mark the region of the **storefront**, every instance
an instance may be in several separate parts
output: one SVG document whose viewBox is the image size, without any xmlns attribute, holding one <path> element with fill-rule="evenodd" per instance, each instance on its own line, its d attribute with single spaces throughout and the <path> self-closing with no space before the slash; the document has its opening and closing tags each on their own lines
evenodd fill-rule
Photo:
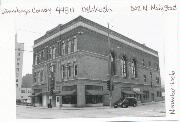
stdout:
<svg viewBox="0 0 180 122">
<path fill-rule="evenodd" d="M 86 106 L 103 106 L 103 91 L 91 90 L 86 90 L 86 94 L 85 92 L 86 95 L 85 96 Z"/>
<path fill-rule="evenodd" d="M 71 91 L 61 91 L 60 93 L 56 94 L 56 107 L 63 106 L 76 106 L 77 102 L 77 93 L 75 89 Z"/>
</svg>

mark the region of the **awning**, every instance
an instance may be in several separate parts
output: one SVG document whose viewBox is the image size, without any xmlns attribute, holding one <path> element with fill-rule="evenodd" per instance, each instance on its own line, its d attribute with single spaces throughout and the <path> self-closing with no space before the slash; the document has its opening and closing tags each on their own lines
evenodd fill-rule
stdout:
<svg viewBox="0 0 180 122">
<path fill-rule="evenodd" d="M 103 91 L 91 90 L 86 90 L 86 95 L 104 95 L 104 92 Z"/>
<path fill-rule="evenodd" d="M 37 93 L 34 95 L 30 95 L 27 97 L 36 97 L 42 95 L 42 91 L 41 93 Z"/>
<path fill-rule="evenodd" d="M 143 92 L 139 91 L 133 91 L 137 94 L 141 94 L 139 95 L 144 94 Z"/>
<path fill-rule="evenodd" d="M 122 91 L 123 93 L 128 94 L 136 94 L 132 91 Z"/>
<path fill-rule="evenodd" d="M 59 96 L 63 96 L 72 95 L 76 95 L 76 90 L 71 90 L 73 91 L 62 91 L 59 93 L 55 95 Z"/>
</svg>

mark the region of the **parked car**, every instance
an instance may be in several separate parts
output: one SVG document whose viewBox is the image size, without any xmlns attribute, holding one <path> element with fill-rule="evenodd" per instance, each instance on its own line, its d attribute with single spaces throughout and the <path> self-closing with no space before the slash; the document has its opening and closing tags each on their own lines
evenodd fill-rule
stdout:
<svg viewBox="0 0 180 122">
<path fill-rule="evenodd" d="M 136 107 L 137 106 L 137 102 L 136 98 L 132 97 L 127 97 L 121 101 L 119 101 L 114 104 L 114 108 L 120 107 L 124 108 L 128 108 L 126 107 L 130 106 Z"/>
</svg>

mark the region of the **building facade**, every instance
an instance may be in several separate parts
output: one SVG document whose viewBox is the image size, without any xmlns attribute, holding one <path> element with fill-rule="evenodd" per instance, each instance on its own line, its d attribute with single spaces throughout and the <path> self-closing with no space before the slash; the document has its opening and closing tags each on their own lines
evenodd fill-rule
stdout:
<svg viewBox="0 0 180 122">
<path fill-rule="evenodd" d="M 30 103 L 31 101 L 31 90 L 32 86 L 33 78 L 32 74 L 25 74 L 27 75 L 23 76 L 22 80 L 21 91 L 21 101 L 24 102 Z"/>
<path fill-rule="evenodd" d="M 22 87 L 21 90 L 21 101 L 27 103 L 31 103 L 31 96 L 30 98 L 31 94 L 31 88 L 26 88 Z"/>
<path fill-rule="evenodd" d="M 20 99 L 21 97 L 20 93 L 21 94 L 22 77 L 22 70 L 23 62 L 23 58 L 24 44 L 22 43 L 18 43 L 17 40 L 17 33 L 15 36 L 15 66 L 16 80 L 16 99 Z"/>
<path fill-rule="evenodd" d="M 40 106 L 47 106 L 50 102 L 53 107 L 64 106 L 75 106 L 79 107 L 90 106 L 98 106 L 109 105 L 109 92 L 107 89 L 107 82 L 109 78 L 108 71 L 109 60 L 108 55 L 109 55 L 108 40 L 108 32 L 109 34 L 109 38 L 114 55 L 114 75 L 112 78 L 113 83 L 112 102 L 114 103 L 120 99 L 129 96 L 136 97 L 138 101 L 143 102 L 158 101 L 162 99 L 161 94 L 161 85 L 158 52 L 128 38 L 116 32 L 80 16 L 65 24 L 61 25 L 61 24 L 49 31 L 47 31 L 45 35 L 34 41 L 33 53 L 34 51 L 33 60 L 33 77 L 32 96 L 34 104 Z"/>
</svg>

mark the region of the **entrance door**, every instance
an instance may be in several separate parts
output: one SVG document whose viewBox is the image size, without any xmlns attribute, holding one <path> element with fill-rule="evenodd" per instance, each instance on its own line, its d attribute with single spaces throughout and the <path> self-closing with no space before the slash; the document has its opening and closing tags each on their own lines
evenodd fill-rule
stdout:
<svg viewBox="0 0 180 122">
<path fill-rule="evenodd" d="M 56 107 L 59 107 L 60 103 L 60 96 L 56 96 Z"/>
<path fill-rule="evenodd" d="M 154 100 L 154 93 L 151 93 L 151 98 L 153 102 Z"/>
</svg>

